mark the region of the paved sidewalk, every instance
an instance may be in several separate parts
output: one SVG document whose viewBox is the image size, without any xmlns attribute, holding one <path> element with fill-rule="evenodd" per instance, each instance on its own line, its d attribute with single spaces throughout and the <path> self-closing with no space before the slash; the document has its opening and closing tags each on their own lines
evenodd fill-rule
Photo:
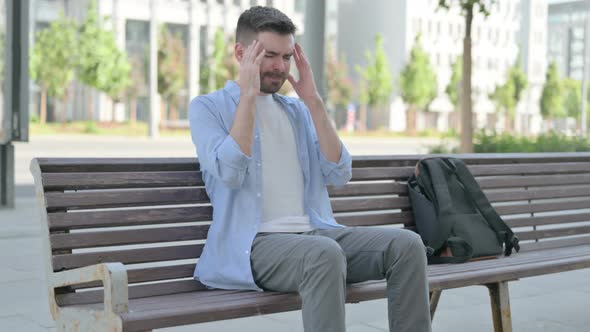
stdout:
<svg viewBox="0 0 590 332">
<path fill-rule="evenodd" d="M 117 138 L 75 138 L 36 138 L 27 144 L 17 144 L 17 205 L 15 210 L 0 210 L 0 312 L 0 331 L 34 332 L 55 330 L 49 311 L 41 249 L 40 227 L 37 206 L 33 193 L 31 179 L 28 173 L 28 164 L 32 156 L 192 156 L 194 150 L 190 141 L 178 138 L 156 140 Z M 519 280 L 510 284 L 513 327 L 514 332 L 533 331 L 577 332 L 590 330 L 590 316 L 587 309 L 590 304 L 590 269 Z M 443 291 L 433 326 L 434 332 L 457 331 L 493 331 L 487 288 L 481 287 Z M 300 311 L 166 329 L 159 331 L 216 331 L 233 332 L 302 331 Z M 387 331 L 386 306 L 384 299 L 347 305 L 347 332 L 365 332 Z M 422 142 L 410 140 L 369 140 L 356 139 L 346 142 L 353 154 L 369 153 L 404 154 L 423 149 Z"/>
</svg>

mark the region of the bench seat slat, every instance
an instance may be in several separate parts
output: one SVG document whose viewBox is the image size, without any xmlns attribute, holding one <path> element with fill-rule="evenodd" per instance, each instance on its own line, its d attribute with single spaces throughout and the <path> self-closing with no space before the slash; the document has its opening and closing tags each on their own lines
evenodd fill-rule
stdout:
<svg viewBox="0 0 590 332">
<path fill-rule="evenodd" d="M 195 240 L 202 240 L 206 238 L 209 229 L 209 225 L 195 225 L 193 226 L 164 227 L 141 229 L 82 232 L 59 234 L 54 234 L 50 235 L 51 244 L 53 250 L 75 249 L 99 247 L 138 244 Z"/>
<path fill-rule="evenodd" d="M 59 271 L 63 269 L 70 269 L 105 262 L 120 262 L 124 264 L 130 264 L 177 260 L 198 258 L 202 254 L 203 244 L 195 244 L 193 245 L 182 245 L 163 247 L 155 247 L 136 249 L 113 250 L 107 251 L 53 255 L 53 265 L 54 271 Z"/>
<path fill-rule="evenodd" d="M 42 175 L 45 190 L 74 190 L 97 189 L 136 188 L 167 187 L 204 186 L 200 171 L 170 171 L 166 172 L 100 172 L 78 173 L 46 173 Z"/>
<path fill-rule="evenodd" d="M 45 194 L 48 209 L 58 209 L 62 208 L 73 209 L 82 209 L 114 207 L 123 207 L 179 204 L 184 204 L 205 203 L 209 201 L 205 188 L 194 188 L 172 188 L 150 189 L 139 189 L 108 191 L 93 191 L 71 192 L 60 193 L 50 192 Z"/>
<path fill-rule="evenodd" d="M 122 210 L 98 211 L 58 212 L 48 213 L 48 219 L 51 231 L 57 231 L 69 229 L 81 229 L 105 227 L 135 226 L 140 225 L 179 223 L 201 221 L 212 221 L 212 206 L 189 206 L 191 207 L 169 208 L 156 208 L 144 209 Z"/>
</svg>

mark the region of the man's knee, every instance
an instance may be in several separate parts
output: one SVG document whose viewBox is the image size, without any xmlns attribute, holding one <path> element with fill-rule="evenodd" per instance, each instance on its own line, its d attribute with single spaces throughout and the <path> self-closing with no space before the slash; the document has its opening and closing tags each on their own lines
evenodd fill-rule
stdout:
<svg viewBox="0 0 590 332">
<path fill-rule="evenodd" d="M 416 233 L 412 231 L 408 230 L 401 230 L 401 232 L 394 242 L 393 240 L 390 249 L 392 253 L 400 259 L 409 259 L 413 260 L 417 259 L 421 260 L 426 258 L 426 248 L 420 236 Z"/>
<path fill-rule="evenodd" d="M 346 257 L 344 252 L 337 242 L 328 238 L 322 238 L 317 240 L 306 256 L 306 260 L 305 265 L 315 272 L 331 273 L 332 274 L 339 275 L 346 274 Z"/>
</svg>

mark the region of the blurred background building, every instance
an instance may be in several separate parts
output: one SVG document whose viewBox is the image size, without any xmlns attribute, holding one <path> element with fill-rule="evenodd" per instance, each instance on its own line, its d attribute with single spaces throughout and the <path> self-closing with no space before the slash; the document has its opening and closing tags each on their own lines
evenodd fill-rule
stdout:
<svg viewBox="0 0 590 332">
<path fill-rule="evenodd" d="M 456 8 L 450 11 L 438 9 L 438 0 L 401 0 L 397 1 L 379 0 L 364 2 L 361 7 L 355 0 L 340 0 L 339 4 L 338 25 L 338 46 L 351 65 L 350 71 L 357 80 L 358 76 L 352 64 L 363 62 L 366 50 L 371 49 L 376 34 L 380 32 L 384 37 L 384 46 L 390 62 L 393 77 L 397 78 L 407 62 L 417 34 L 421 35 L 422 46 L 430 56 L 430 62 L 434 67 L 438 81 L 438 96 L 417 122 L 418 131 L 433 127 L 443 131 L 456 126 L 458 115 L 444 91 L 452 75 L 452 65 L 462 53 L 465 28 L 464 18 Z M 540 128 L 539 100 L 545 76 L 546 62 L 546 36 L 547 4 L 545 0 L 499 0 L 492 6 L 490 16 L 485 19 L 482 14 L 475 15 L 472 30 L 472 63 L 473 109 L 476 116 L 476 127 L 493 129 L 495 125 L 492 121 L 495 108 L 487 96 L 505 80 L 509 69 L 520 55 L 524 70 L 529 78 L 529 88 L 518 110 L 516 125 L 518 130 L 538 132 Z M 393 123 L 403 124 L 405 105 L 396 102 L 402 109 L 392 109 Z M 391 129 L 404 130 L 404 126 Z"/>
<path fill-rule="evenodd" d="M 139 121 L 147 121 L 150 113 L 150 45 L 157 42 L 150 33 L 151 19 L 158 24 L 156 39 L 161 39 L 161 29 L 166 26 L 167 38 L 177 38 L 185 51 L 181 66 L 185 68 L 186 78 L 182 88 L 174 93 L 178 101 L 173 104 L 159 94 L 154 99 L 161 107 L 161 124 L 168 126 L 187 126 L 187 105 L 191 98 L 218 88 L 220 79 L 212 71 L 216 61 L 228 70 L 224 77 L 232 78 L 236 71 L 235 64 L 230 62 L 235 25 L 241 12 L 253 5 L 275 6 L 292 18 L 299 29 L 296 39 L 301 41 L 305 33 L 305 8 L 307 0 L 98 0 L 98 13 L 106 19 L 104 26 L 115 34 L 117 45 L 126 52 L 132 66 L 133 96 L 114 104 L 107 94 L 76 81 L 69 87 L 65 117 L 66 121 L 128 121 L 132 116 Z M 540 110 L 540 102 L 549 64 L 554 60 L 562 76 L 581 82 L 585 77 L 584 57 L 589 44 L 587 31 L 590 0 L 496 0 L 490 8 L 489 18 L 476 12 L 472 29 L 472 97 L 475 129 L 508 130 L 527 135 L 554 129 L 570 130 L 578 120 L 574 118 L 555 120 L 557 125 L 547 126 Z M 393 87 L 388 105 L 389 118 L 379 125 L 386 130 L 406 131 L 409 105 L 401 98 L 400 75 L 407 64 L 418 35 L 437 80 L 436 97 L 418 114 L 415 123 L 417 132 L 431 130 L 442 132 L 458 129 L 460 111 L 447 92 L 453 73 L 453 64 L 462 56 L 465 19 L 456 6 L 448 10 L 438 8 L 439 0 L 325 0 L 325 48 L 326 68 L 318 69 L 329 82 L 336 75 L 347 80 L 348 96 L 343 104 L 330 99 L 328 106 L 349 112 L 339 119 L 357 119 L 361 105 L 360 96 L 361 76 L 358 68 L 367 65 L 366 53 L 375 51 L 375 38 L 378 33 L 383 36 L 383 47 L 390 66 Z M 85 19 L 90 0 L 31 0 L 30 44 L 33 49 L 37 34 L 63 13 L 79 22 Z M 512 129 L 492 95 L 509 79 L 510 72 L 517 64 L 527 78 L 527 85 L 515 106 Z M 31 82 L 31 114 L 38 114 L 40 106 L 40 88 Z M 58 121 L 55 99 L 48 98 L 48 121 Z M 331 66 L 329 57 L 345 59 L 345 67 Z M 346 125 L 340 120 L 337 125 L 343 129 Z M 223 31 L 221 40 L 216 36 Z M 349 129 L 356 126 L 346 123 Z"/>
<path fill-rule="evenodd" d="M 260 5 L 276 7 L 291 17 L 299 29 L 298 34 L 303 33 L 303 6 L 301 0 L 156 0 L 155 5 L 155 17 L 159 28 L 165 24 L 171 35 L 179 36 L 186 51 L 186 67 L 188 72 L 185 88 L 179 92 L 181 101 L 173 119 L 167 118 L 162 120 L 172 122 L 168 125 L 186 125 L 187 106 L 190 99 L 207 89 L 201 85 L 201 69 L 209 67 L 209 59 L 213 56 L 216 31 L 220 28 L 229 35 L 234 33 L 238 17 L 246 9 L 255 5 Z M 94 107 L 93 120 L 102 121 L 124 121 L 130 117 L 130 107 L 137 106 L 137 121 L 147 121 L 149 114 L 149 45 L 153 42 L 150 38 L 151 0 L 97 0 L 99 14 L 109 19 L 110 25 L 104 28 L 112 29 L 116 36 L 117 44 L 126 51 L 135 70 L 134 81 L 138 94 L 136 103 L 116 104 L 117 112 L 111 112 L 111 101 L 106 94 L 100 93 L 94 89 L 75 82 L 70 91 L 71 101 L 67 108 L 67 120 L 88 120 L 88 94 L 93 94 Z M 81 23 L 86 15 L 90 0 L 32 0 L 31 27 L 33 45 L 35 33 L 47 27 L 63 13 Z M 40 97 L 40 88 L 33 83 L 31 100 L 32 114 L 38 113 Z M 48 110 L 48 120 L 56 120 L 54 101 L 50 98 Z"/>
</svg>

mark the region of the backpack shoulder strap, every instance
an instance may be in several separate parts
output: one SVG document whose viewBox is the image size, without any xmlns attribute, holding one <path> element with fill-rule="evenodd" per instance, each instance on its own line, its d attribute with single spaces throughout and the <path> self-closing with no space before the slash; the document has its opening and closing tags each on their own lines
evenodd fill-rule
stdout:
<svg viewBox="0 0 590 332">
<path fill-rule="evenodd" d="M 489 201 L 468 169 L 462 160 L 451 158 L 447 158 L 447 162 L 453 165 L 456 170 L 455 174 L 477 207 L 489 224 L 498 235 L 500 241 L 505 243 L 505 255 L 509 256 L 514 248 L 517 252 L 520 250 L 519 241 L 510 228 L 506 224 L 491 205 Z"/>
</svg>

